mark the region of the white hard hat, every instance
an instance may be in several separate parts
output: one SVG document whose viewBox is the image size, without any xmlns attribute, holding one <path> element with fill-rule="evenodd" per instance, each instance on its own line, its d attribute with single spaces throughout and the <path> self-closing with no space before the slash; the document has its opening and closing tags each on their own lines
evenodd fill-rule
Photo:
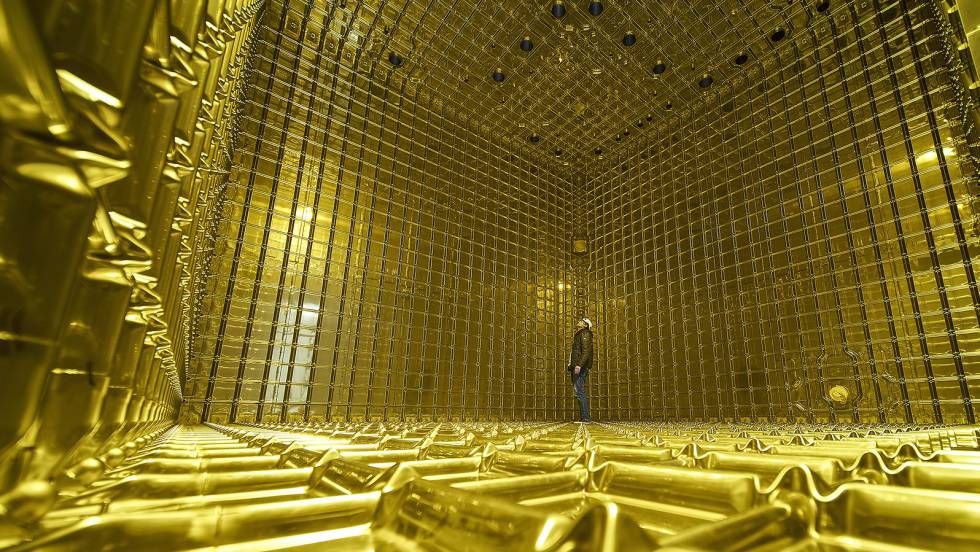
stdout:
<svg viewBox="0 0 980 552">
<path fill-rule="evenodd" d="M 581 320 L 581 321 L 585 322 L 590 329 L 593 327 L 593 322 L 588 318 L 583 317 Z"/>
</svg>

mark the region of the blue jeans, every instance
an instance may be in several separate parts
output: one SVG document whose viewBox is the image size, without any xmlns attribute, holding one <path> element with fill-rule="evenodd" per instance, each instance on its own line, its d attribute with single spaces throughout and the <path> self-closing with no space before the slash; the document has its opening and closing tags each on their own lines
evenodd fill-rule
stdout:
<svg viewBox="0 0 980 552">
<path fill-rule="evenodd" d="M 589 405 L 584 382 L 587 371 L 583 371 L 577 375 L 572 370 L 571 374 L 573 382 L 573 387 L 576 399 L 580 402 L 580 417 L 581 421 L 590 421 Z"/>
</svg>

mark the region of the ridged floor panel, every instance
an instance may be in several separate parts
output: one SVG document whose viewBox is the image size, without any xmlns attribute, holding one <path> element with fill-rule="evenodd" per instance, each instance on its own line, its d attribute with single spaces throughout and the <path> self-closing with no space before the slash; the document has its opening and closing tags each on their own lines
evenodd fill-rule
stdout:
<svg viewBox="0 0 980 552">
<path fill-rule="evenodd" d="M 704 424 L 450 423 L 346 423 L 315 426 L 181 426 L 140 441 L 108 459 L 115 467 L 104 473 L 76 473 L 76 486 L 61 493 L 57 506 L 15 550 L 665 550 L 831 550 L 835 551 L 966 550 L 980 548 L 980 454 L 977 428 L 872 427 Z"/>
</svg>

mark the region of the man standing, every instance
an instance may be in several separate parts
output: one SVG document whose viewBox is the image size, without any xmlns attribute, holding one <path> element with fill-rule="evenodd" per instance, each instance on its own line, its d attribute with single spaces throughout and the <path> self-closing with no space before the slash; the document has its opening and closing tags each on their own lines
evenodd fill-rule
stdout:
<svg viewBox="0 0 980 552">
<path fill-rule="evenodd" d="M 592 322 L 587 318 L 581 318 L 576 325 L 577 330 L 574 336 L 568 368 L 573 383 L 573 387 L 575 395 L 580 404 L 581 422 L 590 422 L 588 399 L 585 390 L 585 378 L 592 366 L 593 352 L 593 343 Z"/>
</svg>

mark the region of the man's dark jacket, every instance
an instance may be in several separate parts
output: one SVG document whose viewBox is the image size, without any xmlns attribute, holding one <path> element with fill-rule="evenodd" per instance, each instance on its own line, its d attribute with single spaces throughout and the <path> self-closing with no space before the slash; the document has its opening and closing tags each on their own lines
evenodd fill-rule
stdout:
<svg viewBox="0 0 980 552">
<path fill-rule="evenodd" d="M 580 374 L 583 375 L 591 369 L 593 362 L 593 334 L 589 328 L 582 328 L 576 332 L 573 341 L 571 355 L 571 363 L 567 370 L 574 371 L 574 367 L 579 365 L 582 369 Z"/>
</svg>

